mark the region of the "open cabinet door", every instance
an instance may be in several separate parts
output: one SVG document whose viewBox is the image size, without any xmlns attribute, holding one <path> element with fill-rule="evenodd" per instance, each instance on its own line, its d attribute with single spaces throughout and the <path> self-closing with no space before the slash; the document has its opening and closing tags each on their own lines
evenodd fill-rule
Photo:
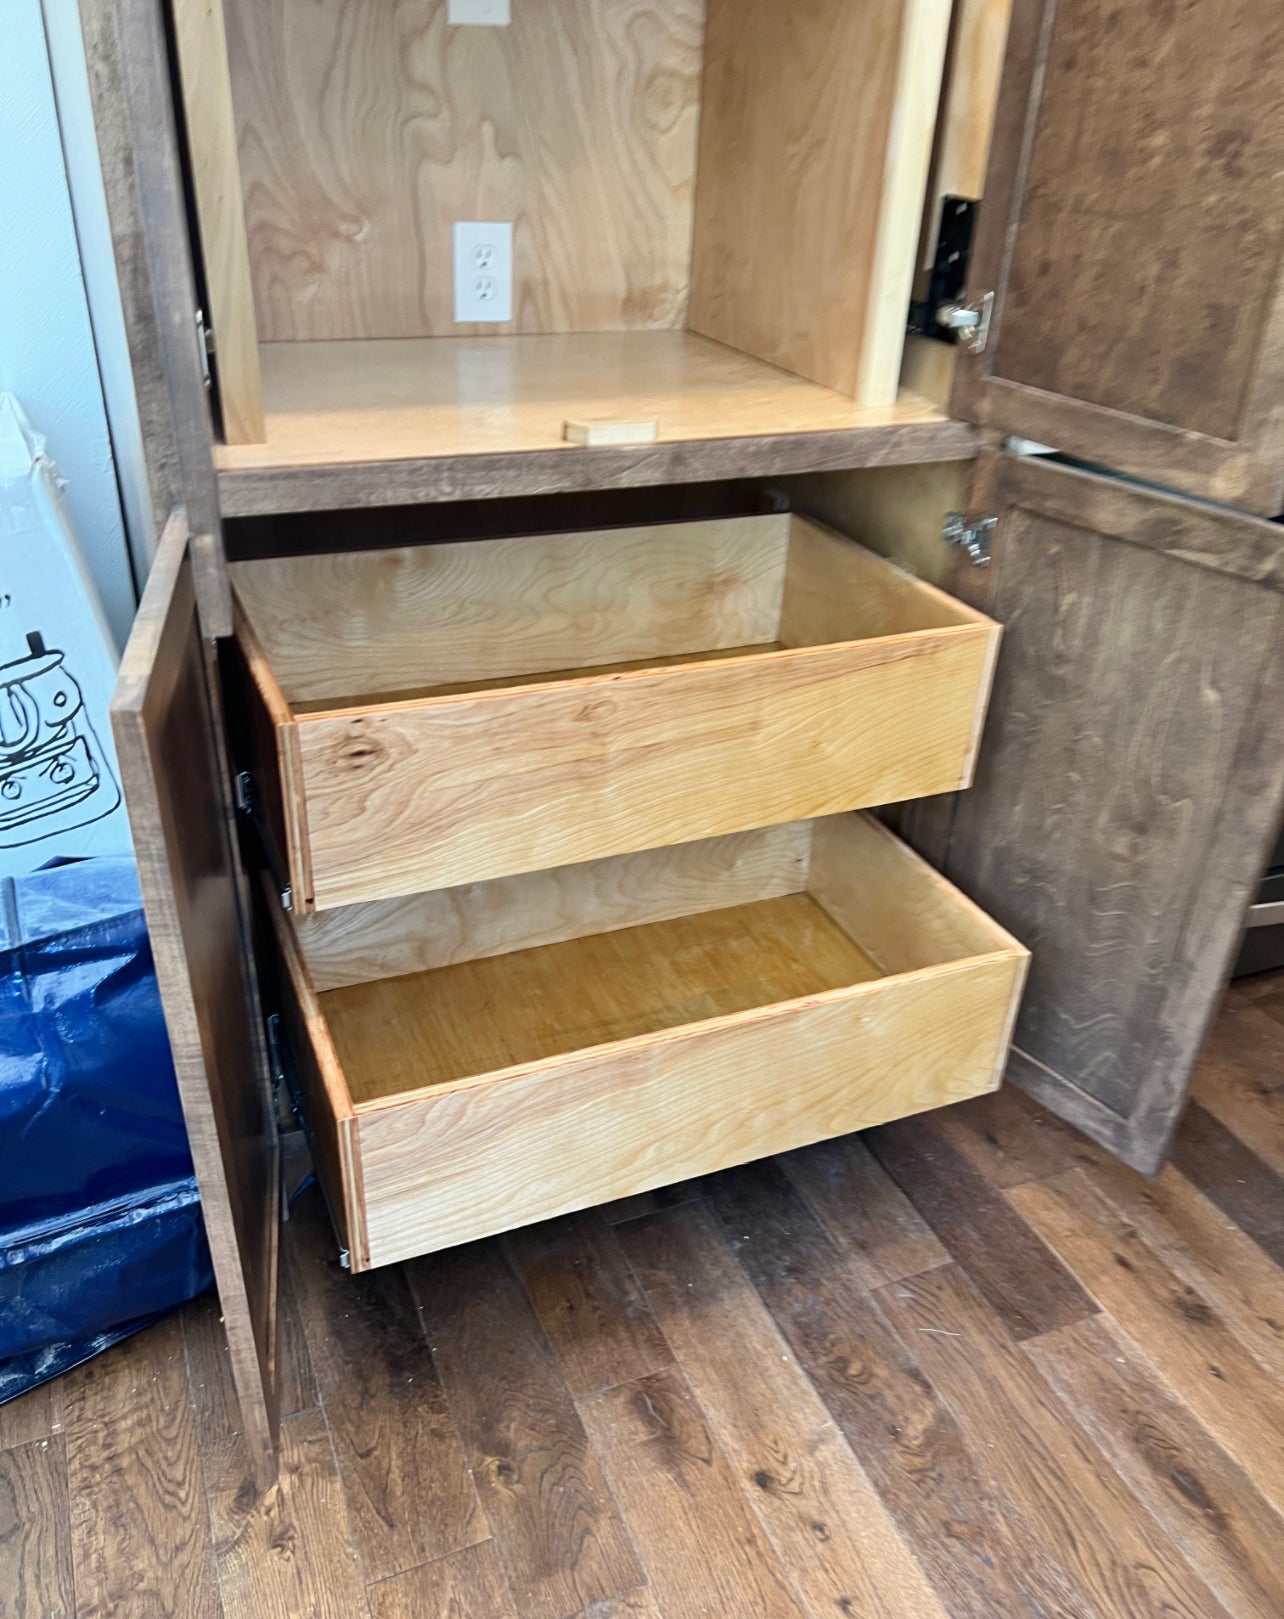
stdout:
<svg viewBox="0 0 1284 1619">
<path fill-rule="evenodd" d="M 1284 808 L 1284 527 L 1040 459 L 993 454 L 981 459 L 974 508 L 998 518 L 989 568 L 961 568 L 957 589 L 1005 625 L 995 684 L 973 787 L 951 801 L 923 800 L 906 830 L 914 843 L 1033 952 L 1008 1078 L 1137 1168 L 1151 1173 L 1163 1162 L 1207 1023 L 1219 1003 L 1245 916 Z"/>
<path fill-rule="evenodd" d="M 176 514 L 166 526 L 122 663 L 112 706 L 112 726 L 133 834 L 148 926 L 213 1261 L 245 1436 L 259 1483 L 273 1478 L 277 1409 L 275 1358 L 279 1217 L 279 1175 L 274 1110 L 254 986 L 243 940 L 240 883 L 205 644 L 198 624 L 187 524 Z"/>
<path fill-rule="evenodd" d="M 995 295 L 988 339 L 981 353 L 962 352 L 950 408 L 962 418 L 1052 445 L 1059 451 L 1270 516 L 1284 510 L 1284 185 L 1284 7 L 1279 0 L 1243 0 L 1158 7 L 1107 0 L 1015 0 L 994 133 L 969 274 L 968 299 Z"/>
</svg>

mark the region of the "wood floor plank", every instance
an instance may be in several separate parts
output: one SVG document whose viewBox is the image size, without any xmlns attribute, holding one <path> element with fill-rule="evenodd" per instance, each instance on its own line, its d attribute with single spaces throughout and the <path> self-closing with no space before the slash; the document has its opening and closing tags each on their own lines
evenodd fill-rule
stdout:
<svg viewBox="0 0 1284 1619">
<path fill-rule="evenodd" d="M 1235 981 L 1228 992 L 1228 1000 L 1238 1005 L 1245 1004 L 1251 1005 L 1271 1016 L 1276 1022 L 1284 1024 L 1284 968 L 1270 972 L 1254 975 Z"/>
<path fill-rule="evenodd" d="M 1002 1193 L 923 1117 L 913 1117 L 867 1132 L 864 1140 L 1017 1339 L 1043 1334 L 1094 1313 L 1096 1307 L 1074 1278 L 1005 1201 Z"/>
<path fill-rule="evenodd" d="M 1181 1173 L 1170 1163 L 1154 1180 L 1138 1174 L 1095 1145 L 1081 1159 L 1089 1179 L 1114 1207 L 1141 1231 L 1148 1245 L 1176 1274 L 1204 1296 L 1268 1370 L 1284 1383 L 1284 1272 Z"/>
<path fill-rule="evenodd" d="M 702 1194 L 699 1180 L 685 1180 L 662 1187 L 614 1200 L 602 1206 L 601 1212 L 609 1223 L 616 1224 L 696 1200 Z"/>
<path fill-rule="evenodd" d="M 968 1447 L 955 1421 L 842 1255 L 777 1167 L 761 1163 L 714 1178 L 706 1195 L 730 1246 L 879 1493 L 890 1516 L 953 1619 L 1053 1619 L 1092 1619 L 1065 1577 L 1040 1546 L 1015 1503 L 994 1487 L 983 1458 Z"/>
<path fill-rule="evenodd" d="M 1257 1006 L 1227 1004 L 1222 1011 L 1203 1050 L 1192 1081 L 1191 1095 L 1279 1176 L 1284 1174 L 1284 1026 Z"/>
<path fill-rule="evenodd" d="M 586 1394 L 641 1377 L 672 1364 L 673 1355 L 645 1297 L 623 1255 L 613 1229 L 596 1209 L 508 1233 L 503 1244 L 514 1272 L 521 1281 L 557 1353 L 564 1380 L 573 1394 Z"/>
<path fill-rule="evenodd" d="M 316 1409 L 295 1416 L 280 1425 L 278 1481 L 264 1491 L 255 1486 L 243 1438 L 235 1434 L 213 1443 L 203 1455 L 224 1619 L 365 1619 L 367 1605 L 324 1414 Z"/>
<path fill-rule="evenodd" d="M 1175 1544 L 1136 1505 L 1119 1476 L 1102 1459 L 959 1267 L 950 1265 L 879 1289 L 875 1296 L 952 1409 L 963 1430 L 1022 1509 L 1037 1534 L 1099 1614 L 1132 1619 L 1230 1619 L 1225 1610 L 1182 1559 Z"/>
<path fill-rule="evenodd" d="M 1013 1086 L 1006 1085 L 997 1090 L 935 1112 L 932 1127 L 958 1148 L 986 1178 L 1001 1189 L 1060 1173 L 1073 1166 L 1064 1139 L 1078 1134 L 1046 1113 Z"/>
<path fill-rule="evenodd" d="M 69 1512 L 64 1449 L 61 1437 L 36 1439 L 0 1452 L 0 1614 L 6 1619 L 74 1619 L 75 1609 L 73 1590 Z"/>
<path fill-rule="evenodd" d="M 831 1237 L 846 1254 L 863 1281 L 871 1288 L 949 1261 L 949 1254 L 907 1198 L 872 1156 L 859 1136 L 847 1136 L 782 1155 L 780 1163 Z"/>
<path fill-rule="evenodd" d="M 488 1530 L 403 1271 L 399 1266 L 352 1277 L 340 1267 L 331 1231 L 317 1196 L 311 1196 L 307 1209 L 302 1198 L 284 1232 L 290 1272 L 333 1445 L 364 1577 L 372 1583 L 488 1537 Z"/>
<path fill-rule="evenodd" d="M 1065 1406 L 1230 1612 L 1268 1619 L 1284 1613 L 1284 1522 L 1263 1500 L 1244 1473 L 1181 1402 L 1174 1397 L 1106 1317 L 1098 1315 L 1022 1346 L 1061 1397 Z"/>
<path fill-rule="evenodd" d="M 372 1619 L 521 1619 L 508 1592 L 492 1541 L 487 1540 L 468 1547 L 370 1587 L 367 1593 Z"/>
<path fill-rule="evenodd" d="M 63 1397 L 73 1568 L 78 1610 L 84 1615 L 183 1615 L 185 1619 L 215 1619 L 219 1612 L 207 1506 L 198 1459 L 194 1416 L 189 1401 L 181 1326 L 173 1315 L 65 1375 Z"/>
<path fill-rule="evenodd" d="M 641 1585 L 645 1581 L 547 1337 L 495 1241 L 450 1250 L 414 1262 L 408 1269 L 452 1413 L 469 1459 L 510 1592 L 524 1619 L 560 1619 Z"/>
<path fill-rule="evenodd" d="M 583 1612 L 577 1619 L 665 1619 L 652 1587 L 644 1586 L 617 1598 L 608 1599 Z"/>
<path fill-rule="evenodd" d="M 763 1305 L 727 1249 L 707 1210 L 690 1205 L 620 1227 L 624 1249 L 646 1288 L 694 1394 L 713 1425 L 737 1480 L 810 1614 L 853 1614 L 868 1619 L 945 1619 L 945 1612 L 899 1535 L 873 1487 Z"/>
<path fill-rule="evenodd" d="M 1199 1103 L 1189 1104 L 1173 1145 L 1171 1162 L 1268 1254 L 1274 1263 L 1284 1268 L 1284 1180 Z"/>
<path fill-rule="evenodd" d="M 753 1515 L 706 1416 L 681 1373 L 674 1367 L 583 1399 L 578 1404 L 595 1451 L 601 1461 L 667 1619 L 702 1619 L 715 1614 L 734 1614 L 739 1619 L 807 1619 L 776 1556 Z"/>
<path fill-rule="evenodd" d="M 1284 1394 L 1199 1291 L 1182 1282 L 1147 1246 L 1136 1226 L 1126 1220 L 1092 1186 L 1081 1169 L 1056 1178 L 1015 1188 L 1007 1194 L 1066 1262 L 1165 1381 L 1240 1464 L 1275 1510 L 1284 1508 Z"/>
<path fill-rule="evenodd" d="M 282 1419 L 319 1407 L 320 1399 L 302 1318 L 289 1265 L 285 1265 L 280 1289 L 277 1352 L 278 1388 Z"/>
<path fill-rule="evenodd" d="M 54 1379 L 37 1386 L 25 1393 L 0 1405 L 0 1452 L 47 1438 L 61 1431 L 61 1379 Z"/>
</svg>

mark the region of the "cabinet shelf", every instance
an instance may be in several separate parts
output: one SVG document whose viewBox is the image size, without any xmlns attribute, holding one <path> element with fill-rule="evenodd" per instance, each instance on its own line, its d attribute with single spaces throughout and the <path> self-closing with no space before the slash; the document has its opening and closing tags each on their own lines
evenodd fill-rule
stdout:
<svg viewBox="0 0 1284 1619">
<path fill-rule="evenodd" d="M 690 332 L 667 330 L 538 336 L 275 343 L 260 346 L 267 441 L 215 449 L 225 516 L 640 485 L 869 465 L 966 458 L 976 452 L 976 431 L 906 390 L 890 406 L 860 406 L 834 391 Z M 565 423 L 582 418 L 657 423 L 655 444 L 587 449 L 564 441 Z"/>
</svg>

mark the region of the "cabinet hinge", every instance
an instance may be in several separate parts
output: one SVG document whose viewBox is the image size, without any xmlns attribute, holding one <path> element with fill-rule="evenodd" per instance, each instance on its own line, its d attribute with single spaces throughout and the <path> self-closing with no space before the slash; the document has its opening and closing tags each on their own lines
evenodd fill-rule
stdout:
<svg viewBox="0 0 1284 1619">
<path fill-rule="evenodd" d="M 234 779 L 234 791 L 236 807 L 239 812 L 252 816 L 255 808 L 255 800 L 253 780 L 250 771 L 242 771 L 237 773 Z"/>
<path fill-rule="evenodd" d="M 987 346 L 994 300 L 994 292 L 985 292 L 969 302 L 946 302 L 936 310 L 936 322 L 945 330 L 952 332 L 959 344 L 969 352 L 976 354 L 983 353 Z"/>
<path fill-rule="evenodd" d="M 969 518 L 961 512 L 947 512 L 944 519 L 942 537 L 945 544 L 964 550 L 974 566 L 987 566 L 991 560 L 991 539 L 997 524 L 996 517 L 985 515 Z"/>
<path fill-rule="evenodd" d="M 207 324 L 203 309 L 198 308 L 195 312 L 195 320 L 198 344 L 198 352 L 204 385 L 207 391 L 212 390 L 212 380 L 209 360 L 215 351 L 214 333 Z"/>
</svg>

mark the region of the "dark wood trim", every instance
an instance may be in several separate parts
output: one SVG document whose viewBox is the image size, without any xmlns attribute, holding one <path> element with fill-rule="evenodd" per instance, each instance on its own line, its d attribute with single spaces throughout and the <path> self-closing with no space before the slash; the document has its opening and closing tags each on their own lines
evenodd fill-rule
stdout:
<svg viewBox="0 0 1284 1619">
<path fill-rule="evenodd" d="M 196 328 L 197 295 L 174 108 L 167 38 L 160 0 L 80 0 L 99 141 L 104 150 L 104 173 L 133 361 L 143 364 L 138 380 L 145 438 L 156 429 L 158 465 L 152 476 L 154 501 L 158 481 L 171 504 L 185 504 L 192 539 L 191 556 L 203 629 L 208 637 L 231 634 L 231 605 L 219 525 L 218 494 L 212 459 L 212 423 Z M 167 422 L 159 390 L 163 379 L 169 405 Z"/>
<path fill-rule="evenodd" d="M 266 1484 L 275 1474 L 277 1277 L 280 1212 L 276 1124 L 249 952 L 216 697 L 210 681 L 209 644 L 200 634 L 187 528 L 180 512 L 167 523 L 124 656 L 111 706 L 112 728 L 130 820 L 153 955 L 206 1226 L 248 1449 L 257 1479 Z"/>
<path fill-rule="evenodd" d="M 1027 179 L 1038 124 L 1059 0 L 1014 0 L 984 196 L 970 262 L 968 296 L 995 292 L 989 344 L 981 356 L 960 350 L 951 400 L 952 413 L 966 420 L 1051 445 L 1059 451 L 1180 490 L 1273 517 L 1284 510 L 1284 257 L 1278 266 L 1273 292 L 1264 311 L 1244 310 L 1242 319 L 1262 322 L 1258 364 L 1242 404 L 1240 434 L 1229 440 L 1006 380 L 992 373 L 1002 342 L 1006 295 L 1025 202 Z M 1057 332 L 1057 310 L 1046 311 L 1051 341 Z M 1156 311 L 1155 331 L 1164 332 L 1162 312 Z"/>
<path fill-rule="evenodd" d="M 664 443 L 644 448 L 550 450 L 350 464 L 219 471 L 217 483 L 224 517 L 248 517 L 278 513 L 379 507 L 668 484 L 695 483 L 802 472 L 971 459 L 980 441 L 975 428 L 961 421 L 943 419 L 938 422 L 906 423 L 816 433 Z"/>
</svg>

